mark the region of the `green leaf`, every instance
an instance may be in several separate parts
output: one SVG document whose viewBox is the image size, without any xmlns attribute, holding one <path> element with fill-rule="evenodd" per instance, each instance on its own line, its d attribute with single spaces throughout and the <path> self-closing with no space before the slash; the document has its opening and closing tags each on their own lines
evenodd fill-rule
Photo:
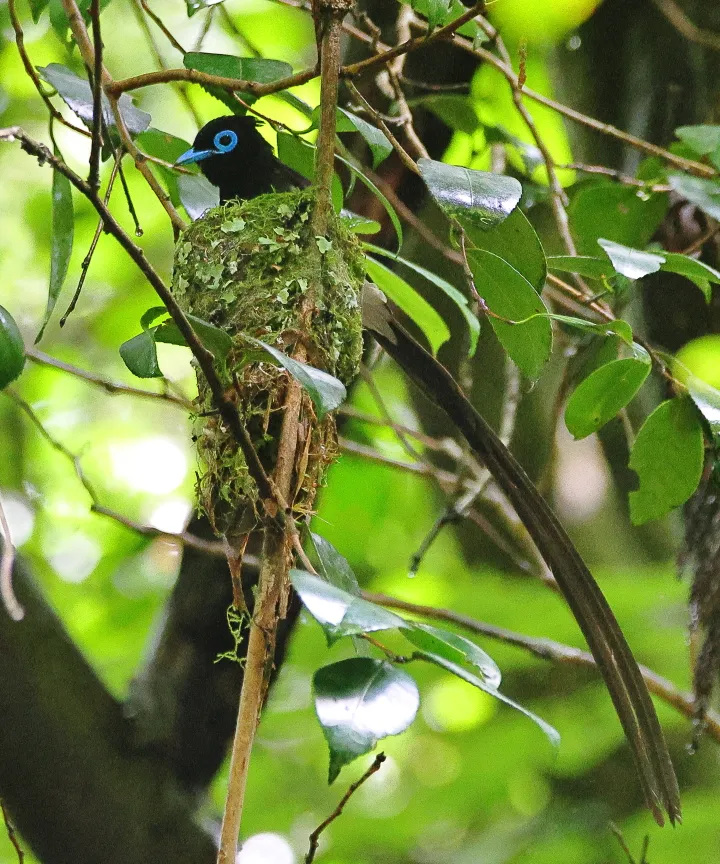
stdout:
<svg viewBox="0 0 720 864">
<path fill-rule="evenodd" d="M 358 178 L 372 193 L 380 202 L 386 211 L 395 231 L 398 241 L 398 248 L 402 247 L 403 237 L 403 233 L 401 224 L 397 214 L 387 198 L 375 184 L 363 173 L 361 169 L 348 160 L 336 154 L 336 159 L 346 166 L 354 177 Z"/>
<path fill-rule="evenodd" d="M 222 360 L 227 356 L 233 345 L 232 339 L 227 332 L 193 315 L 186 314 L 186 317 L 203 346 L 213 354 L 216 359 Z M 168 320 L 152 330 L 154 334 L 155 341 L 174 345 L 187 346 L 185 338 L 172 320 Z"/>
<path fill-rule="evenodd" d="M 692 203 L 709 216 L 720 221 L 720 185 L 717 181 L 704 179 L 683 174 L 670 174 L 668 178 L 670 184 L 675 192 Z"/>
<path fill-rule="evenodd" d="M 277 140 L 278 157 L 284 163 L 312 182 L 314 178 L 314 167 L 316 150 L 315 146 L 292 134 L 278 131 Z M 334 211 L 339 213 L 342 209 L 344 197 L 342 185 L 337 175 L 334 173 L 331 189 L 331 194 Z"/>
<path fill-rule="evenodd" d="M 439 654 L 421 651 L 422 658 L 437 665 L 463 680 L 511 707 L 523 714 L 539 726 L 554 747 L 560 744 L 560 736 L 556 729 L 529 710 L 500 692 L 497 687 L 493 686 L 480 677 L 467 670 L 460 665 Z"/>
<path fill-rule="evenodd" d="M 686 383 L 689 394 L 695 405 L 707 422 L 716 445 L 720 444 L 720 391 L 696 376 L 688 373 Z"/>
<path fill-rule="evenodd" d="M 206 9 L 223 2 L 223 0 L 185 0 L 187 13 L 188 17 L 191 17 L 199 11 Z"/>
<path fill-rule="evenodd" d="M 136 143 L 141 151 L 149 155 L 173 164 L 177 158 L 190 148 L 189 143 L 173 135 L 154 128 L 149 128 L 136 137 Z M 178 207 L 182 203 L 178 187 L 178 173 L 171 168 L 151 162 L 149 167 L 158 174 L 164 183 L 174 206 Z M 198 171 L 197 166 L 189 165 L 185 167 L 189 170 Z"/>
<path fill-rule="evenodd" d="M 405 619 L 361 597 L 304 570 L 292 569 L 290 575 L 292 583 L 304 605 L 322 627 L 329 645 L 345 636 L 398 628 L 406 625 Z"/>
<path fill-rule="evenodd" d="M 88 81 L 78 76 L 64 65 L 52 63 L 45 67 L 37 67 L 40 77 L 57 90 L 58 94 L 73 112 L 90 128 L 93 124 L 93 92 Z M 134 136 L 146 130 L 151 123 L 151 115 L 135 107 L 130 96 L 125 92 L 118 100 L 119 111 L 130 134 Z M 102 110 L 104 125 L 110 128 L 115 128 L 115 120 L 107 97 L 102 95 Z"/>
<path fill-rule="evenodd" d="M 643 358 L 641 353 L 633 357 L 614 360 L 601 366 L 593 372 L 578 385 L 568 400 L 565 413 L 565 422 L 568 429 L 575 439 L 581 439 L 595 432 L 613 418 L 628 404 L 638 391 L 648 376 L 651 366 L 649 357 Z"/>
<path fill-rule="evenodd" d="M 463 226 L 472 225 L 482 229 L 489 230 L 506 219 L 519 202 L 522 192 L 521 184 L 513 177 L 449 165 L 433 160 L 421 158 L 418 162 L 422 177 L 434 199 L 450 219 L 458 219 Z"/>
<path fill-rule="evenodd" d="M 288 371 L 306 391 L 316 407 L 319 419 L 323 418 L 326 413 L 340 406 L 345 400 L 347 396 L 346 388 L 338 379 L 326 372 L 294 359 L 275 348 L 244 333 L 242 338 L 263 350 Z"/>
<path fill-rule="evenodd" d="M 720 272 L 701 261 L 679 253 L 663 252 L 665 260 L 661 270 L 684 276 L 694 283 L 703 293 L 707 302 L 710 303 L 712 296 L 712 290 L 711 283 L 720 284 Z"/>
<path fill-rule="evenodd" d="M 602 237 L 633 248 L 645 248 L 667 211 L 668 198 L 666 194 L 649 193 L 607 181 L 601 181 L 582 185 L 579 192 L 573 197 L 569 209 L 570 224 L 580 255 L 597 256 L 597 239 Z"/>
<path fill-rule="evenodd" d="M 453 16 L 451 10 L 452 0 L 411 0 L 411 4 L 414 10 L 427 18 L 429 30 L 431 31 L 437 27 L 449 23 Z"/>
<path fill-rule="evenodd" d="M 576 273 L 584 277 L 600 279 L 614 276 L 615 272 L 612 266 L 607 260 L 588 256 L 561 256 L 547 256 L 547 265 L 549 269 L 563 272 Z"/>
<path fill-rule="evenodd" d="M 474 246 L 492 253 L 506 261 L 526 278 L 539 293 L 543 289 L 547 273 L 547 266 L 543 248 L 536 232 L 523 212 L 517 207 L 506 219 L 490 231 L 480 230 L 471 224 L 465 227 L 467 235 Z"/>
<path fill-rule="evenodd" d="M 122 359 L 127 367 L 137 378 L 151 378 L 162 377 L 162 372 L 159 366 L 155 339 L 153 330 L 146 330 L 121 345 L 119 351 Z"/>
<path fill-rule="evenodd" d="M 348 562 L 329 541 L 316 533 L 310 532 L 310 538 L 319 563 L 319 570 L 326 580 L 335 586 L 353 594 L 360 595 L 360 589 L 357 579 Z"/>
<path fill-rule="evenodd" d="M 451 129 L 468 134 L 472 134 L 480 128 L 481 124 L 474 107 L 473 101 L 468 95 L 450 94 L 432 94 L 408 101 L 411 107 L 421 107 L 433 113 Z"/>
<path fill-rule="evenodd" d="M 416 324 L 426 337 L 434 353 L 449 339 L 451 334 L 445 322 L 433 307 L 410 285 L 396 273 L 368 256 L 365 256 L 365 272 L 376 285 Z"/>
<path fill-rule="evenodd" d="M 466 638 L 455 633 L 420 622 L 407 622 L 402 632 L 405 637 L 414 645 L 426 653 L 435 655 L 457 664 L 469 664 L 479 673 L 488 685 L 495 688 L 499 687 L 502 678 L 500 670 L 494 660 L 473 642 Z"/>
<path fill-rule="evenodd" d="M 542 300 L 533 286 L 525 277 L 500 257 L 484 250 L 470 250 L 467 257 L 478 292 L 493 313 L 509 320 L 523 323 L 508 323 L 489 315 L 489 320 L 502 346 L 521 371 L 532 380 L 536 379 L 550 356 L 552 345 L 552 328 L 547 312 Z"/>
<path fill-rule="evenodd" d="M 0 391 L 19 376 L 23 370 L 25 362 L 25 352 L 23 339 L 15 321 L 9 312 L 4 307 L 0 306 Z"/>
<path fill-rule="evenodd" d="M 373 750 L 379 739 L 403 732 L 414 721 L 419 705 L 419 693 L 415 681 L 404 671 L 396 668 L 386 661 L 358 657 L 345 660 L 317 670 L 313 679 L 316 712 L 330 750 L 329 783 L 336 779 L 342 767 L 364 754 Z"/>
<path fill-rule="evenodd" d="M 702 427 L 693 401 L 685 396 L 664 401 L 648 417 L 638 433 L 632 449 L 629 465 L 639 476 L 639 489 L 630 493 L 630 513 L 633 524 L 638 525 L 663 516 L 689 499 L 697 487 L 701 477 L 704 460 L 704 441 Z"/>
<path fill-rule="evenodd" d="M 187 52 L 183 58 L 183 63 L 186 69 L 193 69 L 204 73 L 221 77 L 250 81 L 258 83 L 271 83 L 286 77 L 292 74 L 292 66 L 287 62 L 278 60 L 252 57 L 239 57 L 231 55 L 205 52 Z"/>
<path fill-rule="evenodd" d="M 52 187 L 52 214 L 50 271 L 48 297 L 42 324 L 35 340 L 36 344 L 40 341 L 57 301 L 66 277 L 73 246 L 74 230 L 74 215 L 71 184 L 65 176 L 54 169 Z"/>
<path fill-rule="evenodd" d="M 37 24 L 43 11 L 48 7 L 50 0 L 29 0 L 29 4 L 33 21 Z"/>
<path fill-rule="evenodd" d="M 600 237 L 598 243 L 609 257 L 616 272 L 632 280 L 637 280 L 651 273 L 658 272 L 665 261 L 663 256 L 629 247 Z"/>
<path fill-rule="evenodd" d="M 516 153 L 526 173 L 530 176 L 544 161 L 542 153 L 536 145 L 523 140 L 509 132 L 504 126 L 500 125 L 483 124 L 486 141 L 488 145 L 498 143 L 505 145 L 505 149 L 511 157 Z"/>
<path fill-rule="evenodd" d="M 140 324 L 143 330 L 148 330 L 157 319 L 161 317 L 167 317 L 168 314 L 166 306 L 156 306 L 148 309 L 142 316 L 140 320 Z"/>
<path fill-rule="evenodd" d="M 381 229 L 380 223 L 373 219 L 369 219 L 365 217 L 347 210 L 342 210 L 340 215 L 346 228 L 353 233 L 364 235 L 369 235 L 379 233 Z"/>
<path fill-rule="evenodd" d="M 356 131 L 360 133 L 370 148 L 374 170 L 392 153 L 393 148 L 391 143 L 384 132 L 361 118 L 344 109 L 338 109 L 350 122 Z"/>
<path fill-rule="evenodd" d="M 441 290 L 456 304 L 467 323 L 469 331 L 469 356 L 474 356 L 480 332 L 480 324 L 478 318 L 469 307 L 468 300 L 466 296 L 446 280 L 434 273 L 404 258 L 394 255 L 386 250 L 369 243 L 363 243 L 364 248 L 378 255 L 383 255 L 421 275 Z"/>
<path fill-rule="evenodd" d="M 599 323 L 592 322 L 585 319 L 553 313 L 549 313 L 549 317 L 553 320 L 571 327 L 606 337 L 618 337 L 628 345 L 633 346 L 633 332 L 631 327 L 625 320 L 621 319 Z"/>
<path fill-rule="evenodd" d="M 177 178 L 177 187 L 179 199 L 191 220 L 196 220 L 209 210 L 219 205 L 219 190 L 200 174 L 180 174 Z"/>
<path fill-rule="evenodd" d="M 679 127 L 675 131 L 677 137 L 693 149 L 695 153 L 700 156 L 710 155 L 720 148 L 720 126 L 714 125 L 695 125 Z"/>
</svg>

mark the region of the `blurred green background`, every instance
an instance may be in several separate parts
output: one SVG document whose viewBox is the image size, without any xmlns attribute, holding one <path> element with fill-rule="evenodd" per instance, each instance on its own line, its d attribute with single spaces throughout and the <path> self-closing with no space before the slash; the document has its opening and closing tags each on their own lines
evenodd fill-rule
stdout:
<svg viewBox="0 0 720 864">
<path fill-rule="evenodd" d="M 410 668 L 421 684 L 422 710 L 409 732 L 381 743 L 390 759 L 324 835 L 319 860 L 332 864 L 372 862 L 594 864 L 626 860 L 607 824 L 613 818 L 636 854 L 649 833 L 651 864 L 716 861 L 720 844 L 718 748 L 708 740 L 693 758 L 686 751 L 691 725 L 664 705 L 657 706 L 676 762 L 683 795 L 684 825 L 659 830 L 642 806 L 632 764 L 608 696 L 595 674 L 562 669 L 487 640 L 482 643 L 503 669 L 505 691 L 554 725 L 563 737 L 557 754 L 531 721 L 436 669 Z M 149 541 L 106 518 L 89 513 L 89 501 L 68 460 L 52 449 L 9 398 L 0 397 L 0 490 L 16 542 L 72 634 L 114 694 L 124 697 L 178 569 L 179 547 L 165 540 Z M 364 586 L 421 603 L 448 607 L 504 627 L 581 646 L 579 631 L 563 602 L 536 579 L 484 563 L 472 543 L 477 532 L 443 533 L 414 579 L 407 578 L 409 560 L 445 501 L 430 479 L 344 454 L 332 470 L 314 526 L 349 559 Z M 191 511 L 195 461 L 184 410 L 122 395 L 111 396 L 68 375 L 29 363 L 16 387 L 54 437 L 77 455 L 104 504 L 138 521 L 177 532 Z M 660 545 L 638 542 L 619 507 L 596 440 L 572 443 L 560 435 L 555 470 L 556 504 L 604 589 L 639 659 L 686 690 L 689 684 L 684 585 L 677 580 L 670 553 L 678 530 L 672 521 L 658 527 Z M 363 773 L 370 756 L 345 769 L 334 787 L 327 789 L 327 751 L 311 706 L 310 679 L 317 667 L 348 654 L 343 642 L 328 651 L 319 627 L 303 615 L 261 725 L 250 774 L 242 864 L 289 864 L 303 860 L 310 831 L 330 812 L 349 782 Z M 114 380 L 138 385 L 119 359 L 118 345 L 138 332 L 140 315 L 158 301 L 112 238 L 101 237 L 78 308 L 61 331 L 54 314 L 40 348 L 49 354 Z M 29 159 L 16 145 L 0 147 L 0 303 L 12 312 L 30 344 L 45 312 L 49 266 L 50 171 Z M 509 45 L 538 33 L 535 80 L 550 88 L 558 52 L 572 49 L 576 29 L 596 4 L 499 2 L 496 20 L 509 29 Z M 226 11 L 261 54 L 303 68 L 314 59 L 314 31 L 306 13 L 264 0 L 227 0 Z M 46 111 L 19 63 L 5 2 L 0 5 L 0 126 L 18 125 L 46 141 Z M 107 64 L 117 78 L 154 68 L 155 59 L 128 0 L 114 0 L 103 16 Z M 128 178 L 144 234 L 139 242 L 163 275 L 169 276 L 173 246 L 168 220 L 142 181 L 128 168 Z M 170 86 L 143 90 L 137 104 L 151 113 L 156 127 L 192 141 L 196 121 Z M 53 31 L 47 12 L 33 25 L 25 2 L 19 3 L 28 49 L 35 65 L 78 64 Z M 68 302 L 97 221 L 86 201 L 76 197 L 75 249 L 58 312 Z M 181 0 L 157 0 L 153 6 L 184 46 L 192 47 L 204 28 L 205 11 L 189 19 Z M 381 363 L 376 377 L 397 421 L 419 425 L 417 407 L 392 367 Z M 162 369 L 177 388 L 192 397 L 195 380 L 186 349 L 160 345 Z M 390 432 L 354 422 L 344 434 L 357 436 L 392 458 L 407 458 Z M 88 157 L 88 142 L 56 126 L 57 142 L 70 165 L 82 171 Z M 202 44 L 205 51 L 244 53 L 219 16 Z M 562 124 L 551 116 L 545 123 L 559 159 L 572 147 Z M 190 96 L 203 122 L 225 110 L 197 87 Z M 202 813 L 212 819 L 221 813 L 225 780 L 219 775 Z M 256 107 L 299 128 L 300 119 L 276 99 Z M 484 103 L 516 132 L 505 96 Z M 113 210 L 129 233 L 133 226 L 118 187 L 112 197 Z M 365 385 L 352 394 L 355 407 L 378 413 Z M 15 853 L 0 828 L 0 864 L 15 862 Z M 180 66 L 180 56 L 154 31 L 167 63 Z M 309 104 L 317 104 L 317 85 L 299 91 Z M 459 163 L 464 143 L 456 136 L 449 154 Z M 473 91 L 494 90 L 494 84 L 476 80 Z"/>
</svg>

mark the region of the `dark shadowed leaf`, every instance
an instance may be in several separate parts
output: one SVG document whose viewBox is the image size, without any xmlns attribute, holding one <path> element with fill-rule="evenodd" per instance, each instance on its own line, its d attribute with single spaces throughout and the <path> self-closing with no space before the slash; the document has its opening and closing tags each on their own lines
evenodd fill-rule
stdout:
<svg viewBox="0 0 720 864">
<path fill-rule="evenodd" d="M 181 155 L 191 147 L 189 143 L 171 134 L 153 128 L 149 128 L 136 137 L 136 143 L 142 152 L 160 159 L 172 165 L 177 159 Z M 181 206 L 182 202 L 179 194 L 178 181 L 179 176 L 178 172 L 169 167 L 150 162 L 151 169 L 160 175 L 175 207 Z M 190 165 L 185 166 L 195 174 L 198 170 L 196 166 Z"/>
<path fill-rule="evenodd" d="M 329 541 L 316 533 L 310 532 L 310 538 L 319 563 L 319 571 L 326 580 L 335 586 L 353 594 L 360 595 L 360 588 L 355 575 L 348 562 Z"/>
<path fill-rule="evenodd" d="M 64 283 L 66 277 L 73 246 L 74 230 L 74 215 L 71 184 L 67 178 L 58 171 L 54 169 L 52 188 L 52 212 L 51 255 L 49 285 L 47 304 L 40 330 L 35 340 L 36 344 L 41 339 Z"/>
<path fill-rule="evenodd" d="M 420 622 L 408 622 L 402 632 L 405 637 L 414 645 L 426 653 L 435 655 L 457 664 L 469 664 L 480 674 L 488 686 L 495 688 L 499 687 L 502 678 L 500 670 L 494 660 L 473 642 L 455 633 Z"/>
<path fill-rule="evenodd" d="M 162 372 L 159 366 L 155 339 L 152 331 L 146 330 L 121 345 L 119 351 L 122 359 L 127 367 L 137 378 L 151 378 L 162 377 Z"/>
<path fill-rule="evenodd" d="M 474 133 L 481 125 L 470 96 L 455 94 L 434 94 L 410 100 L 410 105 L 423 107 L 433 113 L 450 128 L 468 134 Z"/>
<path fill-rule="evenodd" d="M 227 332 L 195 316 L 186 314 L 188 320 L 198 338 L 206 349 L 210 351 L 216 359 L 225 359 L 233 344 L 232 339 Z M 187 344 L 184 337 L 173 321 L 170 320 L 153 329 L 154 337 L 157 342 L 183 346 Z"/>
<path fill-rule="evenodd" d="M 195 220 L 199 218 L 208 210 L 219 205 L 219 190 L 200 174 L 179 174 L 177 178 L 177 187 L 179 199 L 191 220 Z"/>
<path fill-rule="evenodd" d="M 383 132 L 375 126 L 363 119 L 343 109 L 338 109 L 350 122 L 355 131 L 359 132 L 366 142 L 371 152 L 372 157 L 373 169 L 377 168 L 390 154 L 393 148 L 389 140 Z"/>
<path fill-rule="evenodd" d="M 422 177 L 433 197 L 449 218 L 487 230 L 501 223 L 518 204 L 522 191 L 521 184 L 513 177 L 449 165 L 429 159 L 419 159 L 418 164 Z"/>
<path fill-rule="evenodd" d="M 704 459 L 704 440 L 702 427 L 695 406 L 690 398 L 680 397 L 662 402 L 648 417 L 636 437 L 628 465 L 638 474 L 639 484 L 637 491 L 630 492 L 630 514 L 633 523 L 637 525 L 663 516 L 689 499 L 700 481 Z"/>
<path fill-rule="evenodd" d="M 629 247 L 600 237 L 597 242 L 607 254 L 616 272 L 627 277 L 628 279 L 637 280 L 651 273 L 659 271 L 665 260 L 663 256 Z"/>
<path fill-rule="evenodd" d="M 322 627 L 330 645 L 345 636 L 403 627 L 407 624 L 401 617 L 357 595 L 306 571 L 294 569 L 291 572 L 291 580 L 304 605 Z"/>
<path fill-rule="evenodd" d="M 404 671 L 396 668 L 386 661 L 358 657 L 345 660 L 317 670 L 313 679 L 316 712 L 330 749 L 329 783 L 335 781 L 342 767 L 373 749 L 381 738 L 403 732 L 414 721 L 419 705 L 419 693 L 415 680 Z"/>
<path fill-rule="evenodd" d="M 510 321 L 525 322 L 515 324 L 506 322 L 489 315 L 489 320 L 499 340 L 508 354 L 522 372 L 533 380 L 537 378 L 550 356 L 552 345 L 552 328 L 543 302 L 532 284 L 508 263 L 501 258 L 484 250 L 470 250 L 467 257 L 478 293 L 485 301 L 492 312 Z"/>
<path fill-rule="evenodd" d="M 633 357 L 614 360 L 599 367 L 580 383 L 569 398 L 565 413 L 565 423 L 571 434 L 577 439 L 584 438 L 596 431 L 619 413 L 632 399 L 645 381 L 650 371 L 651 365 L 649 355 L 637 345 Z"/>
<path fill-rule="evenodd" d="M 661 267 L 662 271 L 672 272 L 685 277 L 694 283 L 703 293 L 707 302 L 712 300 L 712 290 L 711 283 L 720 284 L 720 272 L 701 261 L 679 253 L 662 252 L 665 262 Z"/>
<path fill-rule="evenodd" d="M 340 406 L 345 400 L 347 396 L 346 389 L 341 381 L 328 373 L 296 360 L 290 357 L 279 350 L 243 333 L 242 338 L 266 352 L 273 359 L 287 370 L 307 392 L 315 406 L 320 420 L 328 412 Z"/>
<path fill-rule="evenodd" d="M 675 192 L 695 205 L 712 218 L 720 220 L 720 183 L 714 180 L 709 180 L 682 174 L 670 174 L 668 180 Z"/>
<path fill-rule="evenodd" d="M 22 336 L 14 319 L 4 307 L 0 306 L 0 390 L 4 388 L 21 374 L 25 363 L 25 351 Z"/>
<path fill-rule="evenodd" d="M 43 79 L 58 91 L 59 95 L 72 111 L 88 126 L 92 126 L 93 118 L 93 93 L 88 81 L 78 76 L 64 65 L 52 63 L 45 67 L 38 67 L 38 71 Z M 151 115 L 135 107 L 130 96 L 124 93 L 118 101 L 119 110 L 126 126 L 131 135 L 136 135 L 146 130 L 150 125 Z M 109 102 L 103 94 L 102 100 L 104 124 L 108 127 L 115 127 L 115 120 Z"/>
<path fill-rule="evenodd" d="M 368 256 L 365 256 L 365 268 L 370 279 L 421 329 L 435 354 L 440 346 L 450 338 L 450 332 L 445 322 L 437 312 L 416 290 L 396 273 Z"/>
<path fill-rule="evenodd" d="M 471 225 L 465 227 L 467 236 L 475 247 L 490 252 L 506 261 L 526 278 L 538 292 L 542 291 L 547 273 L 547 267 L 543 247 L 534 229 L 523 212 L 517 207 L 505 220 L 489 231 L 479 229 Z"/>
<path fill-rule="evenodd" d="M 445 293 L 457 306 L 467 323 L 469 331 L 469 355 L 473 356 L 476 349 L 480 331 L 480 324 L 477 317 L 470 308 L 466 296 L 446 280 L 434 273 L 404 258 L 394 255 L 386 250 L 365 242 L 364 247 L 375 254 L 382 255 L 412 270 L 425 278 Z"/>
</svg>

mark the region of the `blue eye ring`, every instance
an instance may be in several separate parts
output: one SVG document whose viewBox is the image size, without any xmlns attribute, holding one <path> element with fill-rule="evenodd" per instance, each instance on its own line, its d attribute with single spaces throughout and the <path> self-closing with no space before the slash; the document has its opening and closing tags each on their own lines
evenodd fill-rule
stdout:
<svg viewBox="0 0 720 864">
<path fill-rule="evenodd" d="M 215 149 L 221 153 L 226 153 L 232 151 L 236 146 L 238 142 L 238 136 L 233 130 L 223 130 L 215 135 L 213 142 Z"/>
</svg>

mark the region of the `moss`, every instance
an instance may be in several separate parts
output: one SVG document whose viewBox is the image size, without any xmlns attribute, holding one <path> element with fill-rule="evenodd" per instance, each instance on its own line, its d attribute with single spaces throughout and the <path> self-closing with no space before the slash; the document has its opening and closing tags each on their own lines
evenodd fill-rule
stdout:
<svg viewBox="0 0 720 864">
<path fill-rule="evenodd" d="M 245 203 L 232 203 L 211 210 L 183 232 L 176 247 L 173 275 L 173 293 L 184 310 L 227 331 L 235 342 L 221 374 L 248 428 L 267 471 L 273 470 L 288 374 L 251 351 L 241 338 L 244 332 L 291 354 L 300 346 L 310 364 L 333 374 L 347 385 L 357 373 L 362 347 L 362 332 L 359 296 L 364 277 L 362 258 L 356 239 L 334 218 L 325 237 L 314 237 L 309 222 L 314 199 L 311 191 L 266 194 Z M 203 376 L 198 374 L 199 393 L 195 437 L 204 468 L 198 480 L 199 502 L 219 533 L 244 531 L 254 520 L 255 490 L 241 453 L 215 413 Z M 296 468 L 295 509 L 302 512 L 311 508 L 315 492 L 337 450 L 333 417 L 318 421 L 307 397 L 303 404 L 304 454 Z"/>
</svg>

